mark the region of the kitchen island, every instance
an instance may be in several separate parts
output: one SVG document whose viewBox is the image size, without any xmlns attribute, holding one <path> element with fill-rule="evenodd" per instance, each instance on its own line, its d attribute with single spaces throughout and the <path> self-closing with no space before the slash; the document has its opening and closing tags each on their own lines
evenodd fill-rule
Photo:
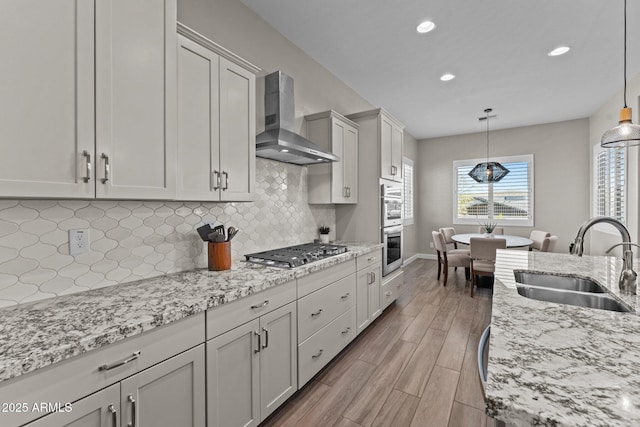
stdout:
<svg viewBox="0 0 640 427">
<path fill-rule="evenodd" d="M 638 296 L 620 295 L 617 282 L 623 261 L 612 257 L 581 257 L 565 254 L 499 250 L 497 254 L 491 325 L 491 332 L 486 393 L 488 415 L 515 426 L 640 426 L 640 319 L 637 315 Z M 514 271 L 544 272 L 559 275 L 574 275 L 589 278 L 606 287 L 610 295 L 630 308 L 631 314 L 534 300 L 518 295 Z"/>
</svg>

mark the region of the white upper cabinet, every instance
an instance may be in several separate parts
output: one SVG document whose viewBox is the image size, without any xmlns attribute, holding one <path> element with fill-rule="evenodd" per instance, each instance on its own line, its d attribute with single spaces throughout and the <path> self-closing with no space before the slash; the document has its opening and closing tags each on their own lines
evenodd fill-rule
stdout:
<svg viewBox="0 0 640 427">
<path fill-rule="evenodd" d="M 96 153 L 96 197 L 119 198 L 168 199 L 175 198 L 176 116 L 176 0 L 101 0 L 96 3 Z"/>
<path fill-rule="evenodd" d="M 381 164 L 381 178 L 385 178 L 390 180 L 402 182 L 402 160 L 403 128 L 402 126 L 383 112 L 381 112 L 380 117 L 381 132 L 380 136 Z"/>
<path fill-rule="evenodd" d="M 306 116 L 307 135 L 308 139 L 327 151 L 331 152 L 339 157 L 339 161 L 328 164 L 308 165 L 308 177 L 309 203 L 317 203 L 352 204 L 358 202 L 358 125 L 341 115 L 333 111 L 328 111 L 322 113 Z"/>
<path fill-rule="evenodd" d="M 0 68 L 0 140 L 3 148 L 0 157 L 0 197 L 94 197 L 94 182 L 91 170 L 87 170 L 87 157 L 83 156 L 83 151 L 94 160 L 94 2 L 66 0 L 3 0 L 0 4 L 0 54 L 2 61 Z M 88 174 L 91 179 L 86 182 L 82 178 Z"/>
<path fill-rule="evenodd" d="M 0 72 L 0 137 L 6 149 L 0 157 L 0 197 L 29 197 L 170 199 L 175 196 L 175 135 L 176 0 L 106 0 L 96 1 L 48 0 L 7 0 L 0 3 L 0 53 L 4 60 Z"/>
<path fill-rule="evenodd" d="M 259 69 L 229 52 L 185 26 L 179 24 L 178 79 L 178 198 L 182 200 L 246 201 L 252 200 L 255 184 L 255 74 Z M 228 55 L 233 61 L 221 55 Z"/>
</svg>

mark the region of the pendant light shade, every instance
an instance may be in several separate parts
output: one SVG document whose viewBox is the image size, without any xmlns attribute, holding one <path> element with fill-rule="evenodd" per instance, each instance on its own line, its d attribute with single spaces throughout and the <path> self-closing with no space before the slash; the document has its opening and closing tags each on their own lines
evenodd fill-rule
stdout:
<svg viewBox="0 0 640 427">
<path fill-rule="evenodd" d="M 486 140 L 487 150 L 487 162 L 479 163 L 467 174 L 478 183 L 485 183 L 498 182 L 508 174 L 509 170 L 507 169 L 498 162 L 489 162 L 489 124 L 490 114 L 492 110 L 490 107 L 484 110 L 487 116 L 479 120 L 486 120 L 487 124 Z"/>
<path fill-rule="evenodd" d="M 601 138 L 601 146 L 605 148 L 616 148 L 640 145 L 640 125 L 632 124 L 632 109 L 627 107 L 626 94 L 626 43 L 627 35 L 626 0 L 624 0 L 624 87 L 623 92 L 624 102 L 624 106 L 620 113 L 620 120 L 618 125 L 606 131 Z"/>
</svg>

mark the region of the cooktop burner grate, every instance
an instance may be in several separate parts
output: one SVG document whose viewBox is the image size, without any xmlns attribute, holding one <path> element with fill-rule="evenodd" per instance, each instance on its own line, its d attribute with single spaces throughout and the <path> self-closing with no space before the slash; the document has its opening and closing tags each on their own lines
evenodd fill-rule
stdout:
<svg viewBox="0 0 640 427">
<path fill-rule="evenodd" d="M 340 245 L 316 243 L 309 243 L 250 254 L 245 255 L 246 261 L 260 264 L 285 268 L 292 268 L 320 260 L 347 252 L 347 247 Z"/>
</svg>

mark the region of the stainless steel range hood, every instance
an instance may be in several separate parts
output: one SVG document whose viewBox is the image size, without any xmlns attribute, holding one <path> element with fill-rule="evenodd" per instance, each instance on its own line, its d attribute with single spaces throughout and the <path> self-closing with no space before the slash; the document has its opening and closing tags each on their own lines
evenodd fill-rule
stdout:
<svg viewBox="0 0 640 427">
<path fill-rule="evenodd" d="M 339 157 L 331 153 L 326 152 L 310 141 L 294 132 L 295 122 L 295 112 L 293 79 L 280 71 L 265 76 L 265 131 L 256 136 L 256 156 L 299 165 L 310 165 L 338 161 Z"/>
</svg>

